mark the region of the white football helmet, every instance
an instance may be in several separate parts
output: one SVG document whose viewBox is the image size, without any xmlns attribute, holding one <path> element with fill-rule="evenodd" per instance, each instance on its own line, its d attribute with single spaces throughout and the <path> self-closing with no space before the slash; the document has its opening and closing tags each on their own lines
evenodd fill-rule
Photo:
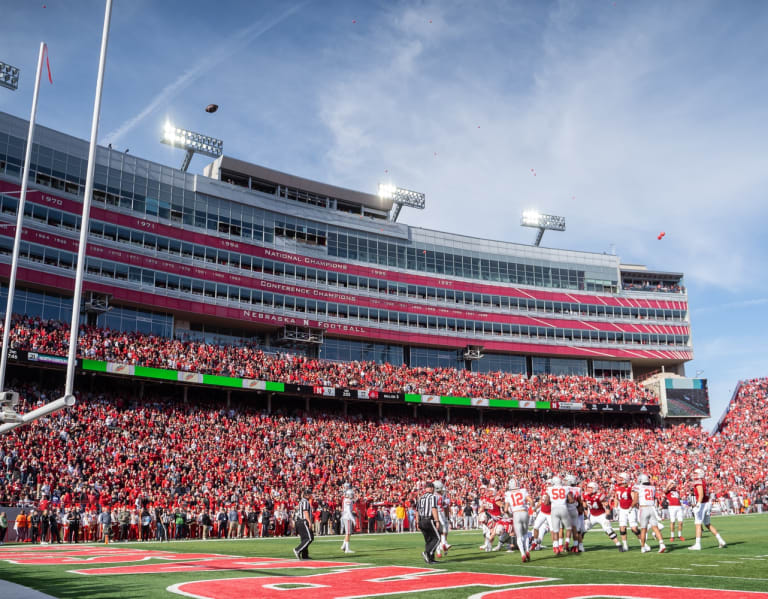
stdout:
<svg viewBox="0 0 768 599">
<path fill-rule="evenodd" d="M 444 486 L 442 482 L 442 481 L 437 480 L 433 482 L 434 488 L 434 489 L 436 493 L 440 493 L 444 492 Z"/>
<path fill-rule="evenodd" d="M 566 484 L 570 485 L 574 485 L 577 483 L 577 479 L 574 475 L 570 474 L 566 474 L 568 475 L 565 475 L 565 480 Z"/>
<path fill-rule="evenodd" d="M 354 490 L 350 488 L 349 488 L 345 490 L 344 495 L 345 497 L 350 499 L 354 498 Z"/>
<path fill-rule="evenodd" d="M 562 485 L 562 481 L 560 477 L 557 476 L 553 476 L 551 480 L 552 485 L 557 486 Z"/>
<path fill-rule="evenodd" d="M 618 476 L 622 481 L 627 482 L 631 479 L 630 478 L 629 474 L 625 472 L 621 472 Z"/>
<path fill-rule="evenodd" d="M 508 484 L 508 489 L 511 490 L 517 489 L 520 487 L 516 478 L 513 477 L 509 479 Z"/>
<path fill-rule="evenodd" d="M 641 473 L 638 477 L 638 482 L 641 484 L 648 484 L 650 483 L 650 479 L 648 475 L 644 473 Z"/>
<path fill-rule="evenodd" d="M 696 468 L 695 470 L 694 468 L 693 474 L 698 478 L 703 478 L 705 475 L 705 473 L 703 469 L 701 468 Z"/>
<path fill-rule="evenodd" d="M 587 487 L 592 493 L 597 492 L 598 488 L 599 488 L 597 483 L 595 482 L 589 482 L 587 486 Z"/>
</svg>

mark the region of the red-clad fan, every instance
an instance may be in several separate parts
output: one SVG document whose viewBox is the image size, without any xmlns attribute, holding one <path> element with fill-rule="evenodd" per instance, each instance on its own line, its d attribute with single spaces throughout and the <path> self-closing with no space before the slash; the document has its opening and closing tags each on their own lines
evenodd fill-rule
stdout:
<svg viewBox="0 0 768 599">
<path fill-rule="evenodd" d="M 608 519 L 608 512 L 610 509 L 606 495 L 600 490 L 599 485 L 595 482 L 590 482 L 587 486 L 587 491 L 584 495 L 583 499 L 588 511 L 589 519 L 585 525 L 586 532 L 598 524 L 605 533 L 614 543 L 620 552 L 626 551 L 619 540 Z"/>
</svg>

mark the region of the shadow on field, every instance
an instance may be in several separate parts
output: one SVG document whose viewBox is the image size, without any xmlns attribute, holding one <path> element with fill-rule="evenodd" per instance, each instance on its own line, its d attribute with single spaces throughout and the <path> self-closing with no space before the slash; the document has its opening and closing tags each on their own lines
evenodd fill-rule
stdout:
<svg viewBox="0 0 768 599">
<path fill-rule="evenodd" d="M 75 578 L 61 577 L 54 579 L 41 577 L 39 573 L 14 571 L 13 573 L 5 572 L 1 575 L 3 579 L 46 593 L 61 599 L 82 599 L 86 597 L 90 599 L 133 598 L 145 596 L 148 588 L 141 584 L 132 584 L 127 578 L 122 580 L 117 593 L 114 580 L 100 582 L 97 577 L 85 576 Z"/>
</svg>

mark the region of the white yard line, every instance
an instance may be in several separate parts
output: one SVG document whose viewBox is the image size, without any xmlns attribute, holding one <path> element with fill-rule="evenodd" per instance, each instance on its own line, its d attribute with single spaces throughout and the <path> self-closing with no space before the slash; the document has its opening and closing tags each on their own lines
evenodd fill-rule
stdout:
<svg viewBox="0 0 768 599">
<path fill-rule="evenodd" d="M 566 570 L 570 570 L 578 572 L 597 572 L 615 574 L 623 574 L 642 575 L 647 576 L 649 572 L 637 571 L 614 570 L 606 569 L 569 568 L 564 568 L 556 566 L 537 566 L 528 564 L 524 567 L 526 570 L 533 569 L 543 569 L 559 571 Z M 700 578 L 712 578 L 751 581 L 766 581 L 768 584 L 768 578 L 754 577 L 742 577 L 734 576 L 714 575 L 675 573 L 668 573 L 669 576 L 691 577 Z"/>
</svg>

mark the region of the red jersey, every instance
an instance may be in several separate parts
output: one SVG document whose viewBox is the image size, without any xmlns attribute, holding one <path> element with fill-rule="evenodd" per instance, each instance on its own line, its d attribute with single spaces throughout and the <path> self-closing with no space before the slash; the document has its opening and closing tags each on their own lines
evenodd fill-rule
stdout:
<svg viewBox="0 0 768 599">
<path fill-rule="evenodd" d="M 502 527 L 508 534 L 514 534 L 514 520 L 510 518 L 502 518 L 497 521 L 497 525 Z"/>
<path fill-rule="evenodd" d="M 501 517 L 501 507 L 496 503 L 504 499 L 497 496 L 492 497 L 488 497 L 486 500 L 490 507 L 487 508 L 488 514 L 494 518 L 497 519 Z"/>
<path fill-rule="evenodd" d="M 541 513 L 546 514 L 551 514 L 551 503 L 541 503 L 540 505 L 540 509 Z"/>
<path fill-rule="evenodd" d="M 632 486 L 622 486 L 618 485 L 614 487 L 615 495 L 619 503 L 619 507 L 622 509 L 629 509 L 632 504 Z"/>
<path fill-rule="evenodd" d="M 705 503 L 709 501 L 709 497 L 707 489 L 706 482 L 702 479 L 693 481 L 693 494 L 696 499 L 698 499 L 697 487 L 702 487 L 702 498 L 700 503 Z"/>
<path fill-rule="evenodd" d="M 665 493 L 666 498 L 670 507 L 676 507 L 681 506 L 680 494 L 676 489 L 672 489 Z"/>
<path fill-rule="evenodd" d="M 604 493 L 598 491 L 597 493 L 587 493 L 583 496 L 590 513 L 590 515 L 597 516 L 604 514 L 605 510 L 603 504 L 606 500 L 606 497 Z"/>
</svg>

